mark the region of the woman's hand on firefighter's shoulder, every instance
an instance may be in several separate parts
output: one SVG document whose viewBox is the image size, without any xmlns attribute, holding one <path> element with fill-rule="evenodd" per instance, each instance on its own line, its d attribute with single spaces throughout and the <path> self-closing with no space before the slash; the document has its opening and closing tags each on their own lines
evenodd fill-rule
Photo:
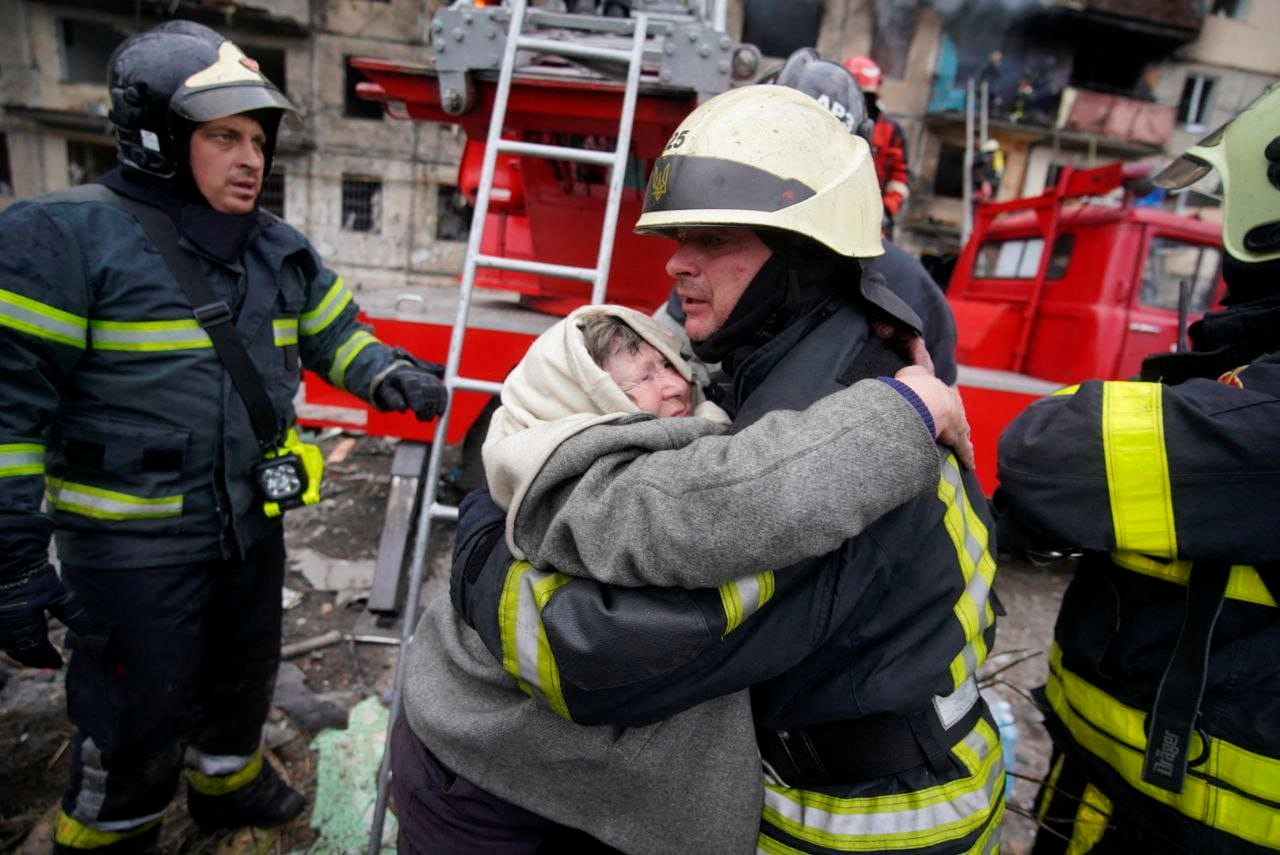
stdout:
<svg viewBox="0 0 1280 855">
<path fill-rule="evenodd" d="M 936 440 L 954 451 L 960 464 L 968 469 L 973 469 L 974 452 L 970 437 L 970 429 L 959 393 L 953 388 L 934 377 L 930 368 L 920 364 L 905 366 L 895 374 L 895 378 L 911 389 L 920 399 L 929 411 L 934 423 Z"/>
</svg>

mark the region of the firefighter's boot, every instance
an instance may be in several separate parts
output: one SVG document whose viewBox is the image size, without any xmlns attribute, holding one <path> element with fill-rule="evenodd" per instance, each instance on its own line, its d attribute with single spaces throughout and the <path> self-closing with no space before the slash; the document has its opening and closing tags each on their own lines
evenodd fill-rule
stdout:
<svg viewBox="0 0 1280 855">
<path fill-rule="evenodd" d="M 259 827 L 270 827 L 283 824 L 297 817 L 306 807 L 305 797 L 285 783 L 269 763 L 263 762 L 259 774 L 242 787 L 221 793 L 202 792 L 193 775 L 188 775 L 188 811 L 195 823 L 206 830 L 252 826 Z"/>
<path fill-rule="evenodd" d="M 55 832 L 51 855 L 144 855 L 155 852 L 160 830 L 160 820 L 154 820 L 141 828 L 125 831 L 93 831 L 61 812 Z"/>
</svg>

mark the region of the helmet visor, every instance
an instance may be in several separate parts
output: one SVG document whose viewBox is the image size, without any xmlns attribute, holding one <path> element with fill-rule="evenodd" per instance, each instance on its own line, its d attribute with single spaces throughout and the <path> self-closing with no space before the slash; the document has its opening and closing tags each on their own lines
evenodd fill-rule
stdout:
<svg viewBox="0 0 1280 855">
<path fill-rule="evenodd" d="M 1232 121 L 1228 121 L 1195 144 L 1192 148 L 1175 160 L 1151 179 L 1156 186 L 1169 190 L 1181 189 L 1197 182 L 1217 166 L 1195 152 L 1200 149 L 1201 154 L 1208 155 L 1221 144 L 1225 133 Z"/>
<path fill-rule="evenodd" d="M 279 109 L 286 112 L 292 112 L 296 109 L 285 95 L 271 85 L 254 81 L 197 89 L 184 88 L 175 95 L 171 103 L 171 109 L 180 116 L 195 122 L 205 122 L 258 109 Z"/>
</svg>

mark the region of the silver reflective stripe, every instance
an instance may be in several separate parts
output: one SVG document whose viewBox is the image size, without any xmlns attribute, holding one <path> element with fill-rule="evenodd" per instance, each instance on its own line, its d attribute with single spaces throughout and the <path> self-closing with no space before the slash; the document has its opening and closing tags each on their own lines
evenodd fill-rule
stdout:
<svg viewBox="0 0 1280 855">
<path fill-rule="evenodd" d="M 127 322 L 115 321 L 90 321 L 91 340 L 93 348 L 100 350 L 145 352 L 212 348 L 212 341 L 195 319 L 187 320 Z"/>
<path fill-rule="evenodd" d="M 726 636 L 762 607 L 772 597 L 774 590 L 774 575 L 772 571 L 765 571 L 754 576 L 735 580 L 721 585 L 719 591 L 725 615 L 725 626 L 724 635 Z"/>
<path fill-rule="evenodd" d="M 966 777 L 913 792 L 843 799 L 829 794 L 782 787 L 765 780 L 764 822 L 814 845 L 836 851 L 889 851 L 921 848 L 963 838 L 982 830 L 991 814 L 1001 808 L 1004 783 L 1004 771 L 998 737 L 987 722 L 982 719 L 953 752 L 972 772 Z"/>
<path fill-rule="evenodd" d="M 247 767 L 255 758 L 256 752 L 249 755 L 210 755 L 191 747 L 187 747 L 184 757 L 184 764 L 188 767 L 208 776 L 215 777 L 230 775 Z"/>
<path fill-rule="evenodd" d="M 303 336 L 317 335 L 329 326 L 352 299 L 350 291 L 345 288 L 342 277 L 337 277 L 316 306 L 302 315 L 300 329 Z"/>
<path fill-rule="evenodd" d="M 0 477 L 12 477 L 36 475 L 42 475 L 44 471 L 44 457 L 45 449 L 43 445 L 32 443 L 14 443 L 12 444 L 0 444 Z"/>
<path fill-rule="evenodd" d="M 994 613 L 989 604 L 990 589 L 994 579 L 995 565 L 989 551 L 989 537 L 985 524 L 971 506 L 963 482 L 958 463 L 953 455 L 949 455 L 943 464 L 938 497 L 947 506 L 944 517 L 944 524 L 957 552 L 957 560 L 965 580 L 965 591 L 953 609 L 965 635 L 966 643 L 951 666 L 951 673 L 957 685 L 975 672 L 988 653 L 983 634 L 994 622 Z"/>
<path fill-rule="evenodd" d="M 60 479 L 47 479 L 47 485 L 50 502 L 58 510 L 98 519 L 111 520 L 120 520 L 175 517 L 182 514 L 183 500 L 182 495 L 159 498 L 146 498 L 86 485 L 67 482 Z"/>
<path fill-rule="evenodd" d="M 536 692 L 554 712 L 567 719 L 571 718 L 561 687 L 558 668 L 541 617 L 541 611 L 556 590 L 571 580 L 566 574 L 537 571 L 526 561 L 514 561 L 509 568 L 499 604 L 499 616 L 503 668 L 517 680 L 524 691 L 532 695 Z"/>
<path fill-rule="evenodd" d="M 87 319 L 55 308 L 7 290 L 0 289 L 0 325 L 38 337 L 81 348 L 86 346 Z"/>
<path fill-rule="evenodd" d="M 275 345 L 279 347 L 298 344 L 298 318 L 278 318 L 273 320 L 273 336 Z"/>
<path fill-rule="evenodd" d="M 346 391 L 345 380 L 346 371 L 352 362 L 363 349 L 376 341 L 373 335 L 364 330 L 360 329 L 351 334 L 339 348 L 335 355 L 329 378 L 333 385 L 340 389 Z"/>
<path fill-rule="evenodd" d="M 109 776 L 103 765 L 102 754 L 91 737 L 85 737 L 80 749 L 81 765 L 81 778 L 71 816 L 87 827 L 98 831 L 111 832 L 128 831 L 160 818 L 165 813 L 164 809 L 146 815 L 115 821 L 98 821 L 106 796 L 107 782 Z"/>
</svg>

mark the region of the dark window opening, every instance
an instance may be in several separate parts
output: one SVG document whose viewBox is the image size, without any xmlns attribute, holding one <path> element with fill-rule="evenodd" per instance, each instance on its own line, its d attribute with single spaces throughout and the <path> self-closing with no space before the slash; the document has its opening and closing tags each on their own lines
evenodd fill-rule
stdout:
<svg viewBox="0 0 1280 855">
<path fill-rule="evenodd" d="M 7 146 L 7 137 L 2 133 L 0 133 L 0 195 L 13 195 L 12 176 L 10 162 Z"/>
<path fill-rule="evenodd" d="M 474 210 L 457 187 L 449 185 L 439 185 L 437 193 L 437 214 L 436 239 L 451 241 L 468 241 Z"/>
<path fill-rule="evenodd" d="M 118 164 L 117 150 L 112 146 L 67 140 L 68 183 L 74 186 L 92 182 Z"/>
<path fill-rule="evenodd" d="M 342 181 L 342 230 L 380 233 L 382 181 L 376 177 L 351 175 L 344 175 Z"/>
<path fill-rule="evenodd" d="M 1215 86 L 1215 78 L 1197 74 L 1189 74 L 1185 80 L 1177 112 L 1178 120 L 1189 130 L 1203 130 L 1206 126 L 1210 103 Z"/>
<path fill-rule="evenodd" d="M 944 142 L 941 147 L 934 179 L 934 193 L 938 196 L 954 198 L 962 198 L 963 194 L 964 170 L 964 149 L 962 145 Z"/>
<path fill-rule="evenodd" d="M 243 49 L 247 55 L 258 63 L 261 72 L 282 91 L 286 91 L 286 51 L 282 49 L 248 45 L 243 45 Z"/>
<path fill-rule="evenodd" d="M 344 117 L 360 119 L 381 119 L 384 115 L 380 102 L 362 99 L 357 94 L 357 85 L 362 82 L 367 82 L 367 78 L 350 64 L 351 56 L 344 56 L 344 62 L 345 82 L 344 87 Z"/>
<path fill-rule="evenodd" d="M 743 4 L 743 42 L 757 46 L 763 55 L 768 57 L 785 58 L 798 48 L 816 45 L 823 13 L 823 0 L 790 0 L 784 3 L 773 0 L 746 0 Z"/>
<path fill-rule="evenodd" d="M 284 168 L 278 164 L 273 167 L 272 173 L 265 178 L 259 199 L 259 203 L 262 208 L 283 219 L 285 215 L 285 179 Z"/>
<path fill-rule="evenodd" d="M 1143 305 L 1177 311 L 1181 282 L 1186 280 L 1190 286 L 1189 312 L 1198 314 L 1208 310 L 1220 266 L 1220 252 L 1214 247 L 1188 243 L 1171 238 L 1157 237 L 1152 239 L 1143 272 L 1139 300 Z"/>
<path fill-rule="evenodd" d="M 59 19 L 63 82 L 105 84 L 109 59 L 113 51 L 128 36 L 110 26 L 90 21 L 67 19 Z"/>
<path fill-rule="evenodd" d="M 1213 0 L 1211 7 L 1210 14 L 1212 15 L 1235 19 L 1245 19 L 1248 5 L 1248 0 Z"/>
</svg>

